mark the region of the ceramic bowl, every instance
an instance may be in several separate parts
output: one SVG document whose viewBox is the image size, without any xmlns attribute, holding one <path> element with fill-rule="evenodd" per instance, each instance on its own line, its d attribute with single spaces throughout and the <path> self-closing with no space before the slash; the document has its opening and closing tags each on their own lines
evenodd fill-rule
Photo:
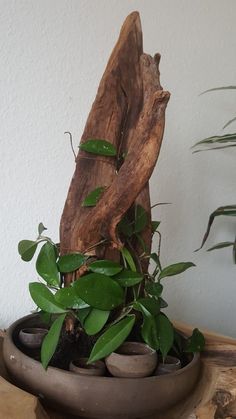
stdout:
<svg viewBox="0 0 236 419">
<path fill-rule="evenodd" d="M 156 351 L 151 348 L 147 345 L 143 343 L 137 342 L 126 342 L 122 345 L 114 352 L 105 359 L 106 364 L 107 368 L 112 375 L 116 377 L 125 377 L 129 378 L 142 377 L 147 377 L 151 375 L 155 369 L 157 365 L 157 355 Z"/>
<path fill-rule="evenodd" d="M 175 357 L 171 356 L 167 356 L 164 363 L 162 362 L 159 363 L 157 368 L 155 372 L 156 375 L 162 375 L 171 373 L 176 371 L 180 369 L 181 367 L 181 363 L 179 359 Z"/>
<path fill-rule="evenodd" d="M 106 368 L 104 362 L 99 360 L 94 362 L 90 364 L 87 364 L 88 358 L 79 358 L 81 359 L 71 361 L 70 364 L 69 369 L 70 371 L 81 375 L 98 376 L 104 376 L 105 374 Z"/>
<path fill-rule="evenodd" d="M 33 349 L 40 348 L 42 344 L 43 340 L 45 336 L 48 332 L 48 329 L 42 328 L 25 328 L 20 330 L 19 335 L 19 339 L 23 345 L 29 348 Z"/>
</svg>

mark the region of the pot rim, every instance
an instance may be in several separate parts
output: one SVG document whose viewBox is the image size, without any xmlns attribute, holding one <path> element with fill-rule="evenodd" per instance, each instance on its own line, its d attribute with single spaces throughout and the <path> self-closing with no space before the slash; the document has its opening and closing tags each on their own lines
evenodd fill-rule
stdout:
<svg viewBox="0 0 236 419">
<path fill-rule="evenodd" d="M 146 381 L 159 381 L 163 380 L 168 379 L 170 374 L 167 375 L 163 375 L 157 376 L 154 375 L 146 377 L 138 378 L 123 378 L 117 377 L 95 376 L 88 376 L 84 375 L 83 378 L 84 380 L 88 379 L 89 381 L 94 380 L 95 383 L 101 383 L 105 381 L 109 383 L 112 379 L 118 381 L 122 379 L 127 381 L 136 382 L 139 380 Z M 17 326 L 18 326 L 23 322 L 29 319 L 38 318 L 39 314 L 30 314 L 23 317 L 17 320 L 11 324 L 7 330 L 5 339 L 9 338 L 14 346 L 16 353 L 22 354 L 31 361 L 32 364 L 36 365 L 40 364 L 43 370 L 41 362 L 34 359 L 30 357 L 19 349 L 16 345 L 13 339 L 13 333 Z M 191 361 L 187 365 L 180 369 L 172 373 L 171 374 L 173 376 L 181 375 L 199 361 L 200 355 L 199 353 L 193 353 L 193 357 Z M 55 371 L 59 371 L 64 374 L 71 376 L 71 371 L 63 370 L 56 367 L 48 366 L 47 371 L 46 369 L 45 374 Z M 78 373 L 78 378 L 80 377 Z"/>
</svg>

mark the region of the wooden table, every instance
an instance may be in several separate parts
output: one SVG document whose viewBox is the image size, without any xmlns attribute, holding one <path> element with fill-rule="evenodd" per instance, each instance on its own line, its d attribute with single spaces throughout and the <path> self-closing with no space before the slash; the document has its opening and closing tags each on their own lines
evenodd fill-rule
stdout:
<svg viewBox="0 0 236 419">
<path fill-rule="evenodd" d="M 185 400 L 170 410 L 166 412 L 148 419 L 236 419 L 236 340 L 232 338 L 226 337 L 207 331 L 203 331 L 206 339 L 206 347 L 202 357 L 202 373 L 198 383 L 193 393 Z M 0 334 L 0 419 L 72 419 L 71 416 L 58 413 L 44 409 L 38 399 L 34 396 L 18 388 L 11 384 L 8 376 L 2 361 L 1 353 L 4 333 Z M 187 326 L 181 323 L 175 322 L 175 326 L 185 334 L 189 334 L 193 327 Z"/>
</svg>

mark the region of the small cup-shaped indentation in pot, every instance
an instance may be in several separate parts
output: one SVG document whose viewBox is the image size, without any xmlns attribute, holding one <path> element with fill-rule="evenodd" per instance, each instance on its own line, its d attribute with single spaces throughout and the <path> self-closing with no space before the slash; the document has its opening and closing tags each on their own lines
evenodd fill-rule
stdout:
<svg viewBox="0 0 236 419">
<path fill-rule="evenodd" d="M 162 375 L 171 373 L 176 371 L 180 369 L 181 367 L 181 363 L 179 359 L 175 357 L 171 356 L 167 356 L 164 362 L 160 362 L 155 372 L 155 375 Z"/>
<path fill-rule="evenodd" d="M 19 339 L 22 344 L 27 347 L 32 349 L 36 349 L 41 347 L 43 340 L 45 336 L 48 332 L 48 329 L 44 328 L 25 328 L 20 330 L 19 335 Z"/>
<path fill-rule="evenodd" d="M 105 375 L 106 368 L 104 362 L 100 360 L 94 362 L 90 364 L 87 364 L 88 358 L 80 358 L 70 362 L 69 370 L 72 372 L 82 375 L 98 376 L 102 376 Z"/>
</svg>

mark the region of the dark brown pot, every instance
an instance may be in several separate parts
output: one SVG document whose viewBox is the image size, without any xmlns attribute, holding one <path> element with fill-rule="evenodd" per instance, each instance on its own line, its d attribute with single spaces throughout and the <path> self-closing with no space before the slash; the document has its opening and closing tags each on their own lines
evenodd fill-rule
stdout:
<svg viewBox="0 0 236 419">
<path fill-rule="evenodd" d="M 25 328 L 20 330 L 19 335 L 19 339 L 23 345 L 33 349 L 40 348 L 42 344 L 43 340 L 45 336 L 48 332 L 48 329 L 42 328 Z"/>
<path fill-rule="evenodd" d="M 143 377 L 147 377 L 151 375 L 155 369 L 157 365 L 157 352 L 145 344 L 138 342 L 125 342 L 114 352 L 108 356 L 105 360 L 107 368 L 112 375 L 116 377 L 134 378 Z"/>
<path fill-rule="evenodd" d="M 87 364 L 88 358 L 79 358 L 81 359 L 71 361 L 70 364 L 69 369 L 70 371 L 81 375 L 98 376 L 104 376 L 106 371 L 106 369 L 105 365 L 103 361 L 96 361 L 90 364 Z"/>
<path fill-rule="evenodd" d="M 45 371 L 41 363 L 23 353 L 18 338 L 19 331 L 26 327 L 42 327 L 39 315 L 31 315 L 18 320 L 8 329 L 6 338 L 4 340 L 3 355 L 7 369 L 13 380 L 17 385 L 46 400 L 53 406 L 63 411 L 83 417 L 105 419 L 127 419 L 148 417 L 171 407 L 185 398 L 191 393 L 198 380 L 200 369 L 200 358 L 198 354 L 194 355 L 190 363 L 182 369 L 171 374 L 141 378 L 124 378 L 83 376 L 56 368 L 50 367 Z"/>
</svg>

